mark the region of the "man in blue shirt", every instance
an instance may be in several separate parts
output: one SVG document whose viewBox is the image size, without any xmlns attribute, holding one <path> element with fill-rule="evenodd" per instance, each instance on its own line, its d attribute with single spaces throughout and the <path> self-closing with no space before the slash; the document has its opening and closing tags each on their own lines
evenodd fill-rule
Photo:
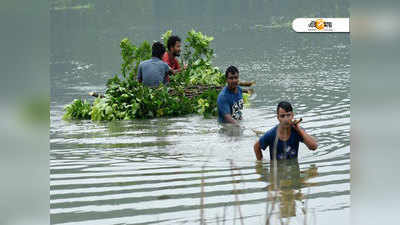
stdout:
<svg viewBox="0 0 400 225">
<path fill-rule="evenodd" d="M 254 146 L 254 150 L 257 160 L 262 160 L 263 157 L 261 149 L 264 150 L 269 146 L 270 159 L 290 159 L 297 158 L 298 154 L 299 142 L 303 142 L 310 150 L 316 150 L 318 146 L 316 140 L 312 136 L 308 135 L 304 129 L 299 126 L 300 121 L 293 121 L 294 114 L 290 102 L 283 101 L 278 104 L 277 109 L 277 118 L 280 123 L 273 128 L 269 130 L 259 139 Z M 274 150 L 276 152 L 274 155 Z"/>
<path fill-rule="evenodd" d="M 139 82 L 140 82 L 147 86 L 152 87 L 159 87 L 160 83 L 167 84 L 168 82 L 168 74 L 170 71 L 168 64 L 161 60 L 161 59 L 165 52 L 165 47 L 159 42 L 155 42 L 152 46 L 152 58 L 144 61 L 139 64 L 137 77 Z"/>
<path fill-rule="evenodd" d="M 242 95 L 242 89 L 238 86 L 239 80 L 239 73 L 238 69 L 234 66 L 229 66 L 226 71 L 225 74 L 227 82 L 227 86 L 225 86 L 218 96 L 217 102 L 218 108 L 218 121 L 221 123 L 230 123 L 238 125 L 237 121 L 242 119 L 243 100 Z"/>
</svg>

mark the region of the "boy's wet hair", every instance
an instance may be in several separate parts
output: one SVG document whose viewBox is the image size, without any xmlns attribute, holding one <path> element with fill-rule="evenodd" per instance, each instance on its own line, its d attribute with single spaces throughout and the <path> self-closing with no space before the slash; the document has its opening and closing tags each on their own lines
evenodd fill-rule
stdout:
<svg viewBox="0 0 400 225">
<path fill-rule="evenodd" d="M 169 51 L 171 48 L 172 47 L 174 47 L 176 43 L 177 42 L 181 42 L 181 40 L 178 36 L 172 35 L 174 36 L 170 36 L 167 42 L 167 47 Z"/>
<path fill-rule="evenodd" d="M 238 69 L 234 66 L 230 65 L 232 66 L 229 66 L 226 70 L 225 75 L 227 79 L 229 73 L 233 74 L 238 73 L 239 75 L 239 73 Z"/>
<path fill-rule="evenodd" d="M 281 103 L 280 101 L 277 107 L 277 115 L 279 111 L 279 108 L 281 108 L 285 110 L 287 112 L 292 112 L 293 110 L 292 106 L 289 102 L 285 101 L 281 101 Z"/>
<path fill-rule="evenodd" d="M 160 59 L 161 59 L 165 52 L 165 48 L 163 44 L 159 42 L 155 42 L 152 46 L 152 57 L 156 57 Z"/>
</svg>

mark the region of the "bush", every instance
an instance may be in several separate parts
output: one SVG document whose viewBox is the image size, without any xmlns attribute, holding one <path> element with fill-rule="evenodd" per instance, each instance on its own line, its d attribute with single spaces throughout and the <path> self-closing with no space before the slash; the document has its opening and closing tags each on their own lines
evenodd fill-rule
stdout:
<svg viewBox="0 0 400 225">
<path fill-rule="evenodd" d="M 213 49 L 209 46 L 213 38 L 202 34 L 202 33 L 191 30 L 184 42 L 184 47 L 183 59 L 187 64 L 187 69 L 171 77 L 169 85 L 165 86 L 161 85 L 157 88 L 150 88 L 139 83 L 136 79 L 137 70 L 140 62 L 151 58 L 151 45 L 146 41 L 137 47 L 126 38 L 120 42 L 122 61 L 121 68 L 122 78 L 116 75 L 107 81 L 104 98 L 98 98 L 94 101 L 92 106 L 84 100 L 74 100 L 70 105 L 66 106 L 66 112 L 63 118 L 70 119 L 91 119 L 95 121 L 109 120 L 131 120 L 137 118 L 149 118 L 169 116 L 177 116 L 194 113 L 198 113 L 208 117 L 217 115 L 217 103 L 218 91 L 213 87 L 225 85 L 225 75 L 216 67 L 212 67 Z M 195 86 L 210 86 L 207 90 L 197 92 L 189 97 L 185 95 L 186 88 Z M 162 37 L 164 44 L 172 32 L 168 30 Z"/>
</svg>

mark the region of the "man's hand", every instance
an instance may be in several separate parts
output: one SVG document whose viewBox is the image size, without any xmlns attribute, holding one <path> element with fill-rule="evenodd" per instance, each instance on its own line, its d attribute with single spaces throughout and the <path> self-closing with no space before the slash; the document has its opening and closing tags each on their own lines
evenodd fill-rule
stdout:
<svg viewBox="0 0 400 225">
<path fill-rule="evenodd" d="M 318 146 L 317 142 L 313 137 L 308 134 L 300 127 L 300 123 L 302 120 L 302 118 L 298 119 L 300 120 L 289 121 L 289 122 L 293 127 L 296 131 L 303 139 L 304 144 L 311 150 L 316 150 Z"/>
<path fill-rule="evenodd" d="M 239 124 L 235 119 L 234 120 L 230 114 L 225 114 L 224 116 L 224 120 L 229 123 L 239 126 Z"/>
<path fill-rule="evenodd" d="M 257 160 L 261 160 L 263 159 L 263 155 L 261 149 L 259 141 L 257 141 L 254 146 L 253 148 L 254 150 L 255 155 Z"/>
<path fill-rule="evenodd" d="M 292 127 L 297 131 L 298 131 L 302 128 L 300 128 L 300 123 L 302 122 L 302 118 L 298 119 L 300 120 L 292 120 L 294 121 L 290 120 L 289 122 Z"/>
</svg>

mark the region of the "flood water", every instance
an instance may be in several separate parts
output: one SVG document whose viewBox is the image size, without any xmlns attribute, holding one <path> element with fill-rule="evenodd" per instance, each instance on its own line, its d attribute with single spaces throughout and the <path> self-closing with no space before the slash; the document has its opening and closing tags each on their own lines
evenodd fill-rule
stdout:
<svg viewBox="0 0 400 225">
<path fill-rule="evenodd" d="M 238 224 L 265 224 L 270 214 L 271 224 L 278 224 L 279 219 L 295 224 L 349 224 L 350 186 L 350 43 L 349 34 L 297 34 L 283 24 L 291 18 L 311 15 L 327 17 L 348 17 L 346 8 L 335 7 L 336 2 L 314 4 L 314 1 L 298 1 L 294 5 L 287 1 L 210 1 L 144 1 L 98 0 L 87 8 L 63 9 L 51 10 L 51 55 L 50 210 L 52 224 L 198 224 L 203 222 L 210 224 Z M 126 37 L 137 43 L 146 40 L 159 40 L 162 33 L 170 29 L 182 37 L 192 28 L 214 37 L 213 45 L 216 55 L 214 64 L 223 70 L 229 65 L 236 65 L 240 71 L 240 80 L 256 80 L 255 93 L 243 113 L 242 129 L 220 128 L 216 118 L 205 119 L 198 115 L 159 119 L 95 123 L 90 121 L 62 121 L 63 107 L 75 98 L 92 98 L 86 94 L 90 91 L 104 91 L 106 80 L 120 71 L 119 41 Z M 300 144 L 298 160 L 282 162 L 276 165 L 270 164 L 267 151 L 263 154 L 268 158 L 262 163 L 256 163 L 253 147 L 258 138 L 251 129 L 266 131 L 278 123 L 275 112 L 277 103 L 283 99 L 292 103 L 297 118 L 303 117 L 302 126 L 318 140 L 319 146 L 316 151 L 309 151 L 304 144 Z M 338 1 L 338 5 L 345 6 L 344 1 Z M 89 1 L 77 1 L 84 5 Z"/>
</svg>

